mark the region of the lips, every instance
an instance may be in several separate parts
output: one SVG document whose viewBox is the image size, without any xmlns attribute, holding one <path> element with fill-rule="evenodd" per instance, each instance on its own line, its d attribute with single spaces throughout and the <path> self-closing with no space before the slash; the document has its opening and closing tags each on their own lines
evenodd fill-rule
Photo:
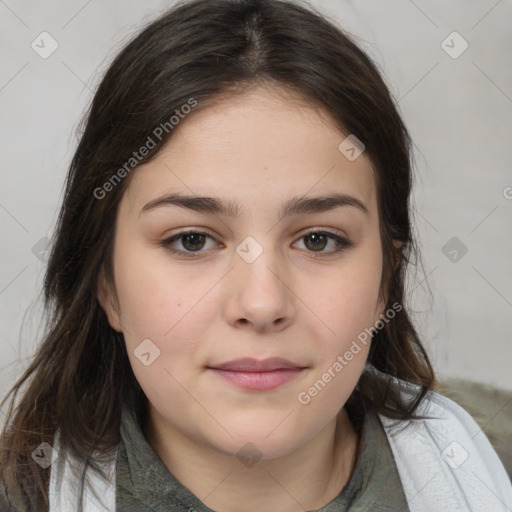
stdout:
<svg viewBox="0 0 512 512">
<path fill-rule="evenodd" d="M 297 377 L 306 367 L 282 358 L 271 358 L 263 360 L 259 360 L 248 358 L 243 358 L 208 367 L 214 374 L 220 376 L 223 380 L 240 388 L 252 391 L 268 391 L 276 388 Z"/>
<path fill-rule="evenodd" d="M 249 358 L 242 358 L 217 365 L 208 367 L 214 369 L 247 372 L 268 372 L 278 370 L 301 369 L 305 367 L 283 358 L 269 358 L 264 360 L 260 360 Z"/>
</svg>

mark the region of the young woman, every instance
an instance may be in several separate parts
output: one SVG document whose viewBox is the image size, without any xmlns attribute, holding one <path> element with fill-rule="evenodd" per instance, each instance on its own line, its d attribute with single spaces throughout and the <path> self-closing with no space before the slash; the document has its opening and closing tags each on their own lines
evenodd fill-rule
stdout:
<svg viewBox="0 0 512 512">
<path fill-rule="evenodd" d="M 346 35 L 311 9 L 280 0 L 196 0 L 179 5 L 150 25 L 123 50 L 109 68 L 93 100 L 70 170 L 45 282 L 49 329 L 30 367 L 13 388 L 7 423 L 1 437 L 2 510 L 101 511 L 347 511 L 511 510 L 512 492 L 506 472 L 484 434 L 462 408 L 435 392 L 436 381 L 431 364 L 408 315 L 404 295 L 405 270 L 415 252 L 409 217 L 411 182 L 410 139 L 386 87 L 371 61 Z"/>
</svg>

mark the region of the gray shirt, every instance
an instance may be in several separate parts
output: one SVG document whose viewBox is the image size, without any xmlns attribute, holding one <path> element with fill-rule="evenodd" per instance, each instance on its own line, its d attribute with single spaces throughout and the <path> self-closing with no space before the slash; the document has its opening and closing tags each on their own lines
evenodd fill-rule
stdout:
<svg viewBox="0 0 512 512">
<path fill-rule="evenodd" d="M 121 440 L 117 463 L 116 482 L 116 511 L 121 512 L 214 512 L 172 475 L 148 443 L 144 435 L 142 427 L 135 414 L 129 407 L 124 406 L 121 427 Z M 348 482 L 337 497 L 328 504 L 314 512 L 409 512 L 408 506 L 390 447 L 384 429 L 376 412 L 371 410 L 364 413 L 360 404 L 347 409 L 350 419 L 361 435 L 355 468 Z"/>
</svg>

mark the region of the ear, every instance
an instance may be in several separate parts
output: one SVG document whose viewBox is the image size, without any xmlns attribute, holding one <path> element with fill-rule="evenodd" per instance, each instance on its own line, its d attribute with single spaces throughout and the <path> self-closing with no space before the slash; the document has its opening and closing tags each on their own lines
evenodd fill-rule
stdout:
<svg viewBox="0 0 512 512">
<path fill-rule="evenodd" d="M 112 290 L 112 286 L 108 283 L 104 273 L 103 266 L 99 273 L 97 283 L 97 298 L 100 305 L 104 311 L 111 327 L 118 332 L 123 332 L 121 323 L 117 298 L 114 290 Z"/>
</svg>

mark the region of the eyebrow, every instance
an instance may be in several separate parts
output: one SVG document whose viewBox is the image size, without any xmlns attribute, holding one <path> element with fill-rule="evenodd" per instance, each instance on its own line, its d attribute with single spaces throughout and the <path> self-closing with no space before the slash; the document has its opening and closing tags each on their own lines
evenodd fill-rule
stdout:
<svg viewBox="0 0 512 512">
<path fill-rule="evenodd" d="M 235 218 L 240 216 L 241 208 L 239 204 L 235 201 L 230 201 L 212 197 L 208 197 L 184 195 L 177 193 L 173 193 L 155 199 L 144 205 L 139 215 L 164 206 L 176 206 L 201 213 L 219 214 Z M 291 199 L 284 204 L 281 208 L 279 216 L 279 220 L 292 215 L 311 213 L 318 213 L 325 212 L 342 207 L 354 207 L 368 215 L 369 213 L 368 209 L 363 202 L 352 196 L 345 194 L 333 194 L 325 196 L 298 196 Z"/>
</svg>

